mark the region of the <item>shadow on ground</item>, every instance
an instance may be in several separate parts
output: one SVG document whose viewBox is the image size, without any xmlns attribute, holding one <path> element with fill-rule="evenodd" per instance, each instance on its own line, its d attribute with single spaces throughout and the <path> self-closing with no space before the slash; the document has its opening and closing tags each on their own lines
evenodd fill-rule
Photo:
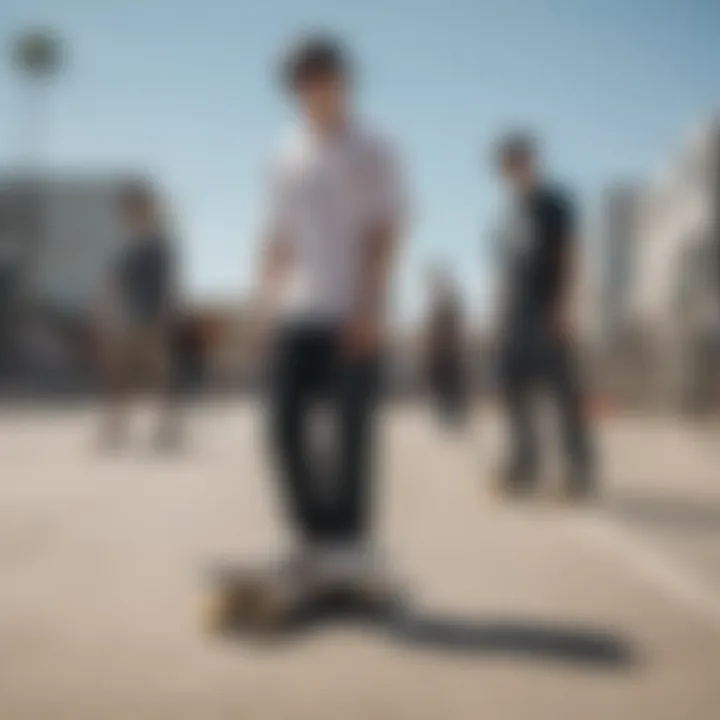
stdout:
<svg viewBox="0 0 720 720">
<path fill-rule="evenodd" d="M 601 503 L 603 510 L 619 518 L 680 530 L 699 533 L 709 533 L 720 532 L 720 504 L 712 501 L 690 500 L 670 497 L 634 495 L 610 496 Z"/>
<path fill-rule="evenodd" d="M 617 635 L 600 630 L 530 619 L 498 618 L 475 619 L 451 617 L 444 615 L 414 615 L 410 613 L 392 625 L 393 635 L 408 645 L 419 649 L 486 656 L 505 656 L 618 669 L 626 668 L 636 661 L 635 654 L 627 641 Z"/>
<path fill-rule="evenodd" d="M 370 611 L 334 601 L 302 607 L 281 632 L 265 635 L 237 627 L 230 631 L 230 637 L 239 641 L 249 638 L 296 640 L 316 630 L 330 626 L 348 626 L 381 633 L 391 640 L 418 651 L 482 657 L 507 657 L 545 662 L 556 662 L 607 670 L 625 670 L 636 663 L 637 655 L 629 642 L 621 636 L 600 629 L 560 623 L 538 619 L 493 617 L 481 618 L 458 617 L 445 614 L 418 614 L 406 606 Z"/>
</svg>

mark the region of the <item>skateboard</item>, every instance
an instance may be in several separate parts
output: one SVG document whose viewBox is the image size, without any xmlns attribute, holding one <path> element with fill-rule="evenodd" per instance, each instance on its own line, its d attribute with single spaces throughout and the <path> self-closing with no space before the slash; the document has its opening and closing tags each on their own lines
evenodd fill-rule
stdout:
<svg viewBox="0 0 720 720">
<path fill-rule="evenodd" d="M 397 605 L 399 593 L 383 579 L 379 578 L 358 583 L 317 578 L 297 568 L 264 566 L 242 566 L 225 564 L 211 567 L 203 614 L 203 624 L 210 633 L 217 634 L 239 631 L 263 637 L 272 637 L 291 629 L 298 621 L 329 610 L 348 612 L 365 616 L 376 616 Z"/>
<path fill-rule="evenodd" d="M 284 567 L 262 566 L 217 565 L 211 569 L 203 613 L 204 624 L 209 631 L 219 633 L 235 630 L 255 631 L 260 634 L 274 634 L 287 627 L 295 615 L 316 597 L 316 590 L 309 580 L 296 571 Z"/>
</svg>

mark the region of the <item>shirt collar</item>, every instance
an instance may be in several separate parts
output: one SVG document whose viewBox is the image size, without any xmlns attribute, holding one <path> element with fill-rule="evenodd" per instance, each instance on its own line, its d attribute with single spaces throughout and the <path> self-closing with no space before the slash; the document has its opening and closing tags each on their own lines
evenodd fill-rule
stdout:
<svg viewBox="0 0 720 720">
<path fill-rule="evenodd" d="M 345 142 L 352 138 L 357 133 L 357 125 L 354 119 L 348 118 L 343 124 L 332 132 L 321 132 L 308 124 L 305 124 L 302 129 L 302 133 L 305 138 L 314 145 L 323 146 L 330 146 Z"/>
</svg>

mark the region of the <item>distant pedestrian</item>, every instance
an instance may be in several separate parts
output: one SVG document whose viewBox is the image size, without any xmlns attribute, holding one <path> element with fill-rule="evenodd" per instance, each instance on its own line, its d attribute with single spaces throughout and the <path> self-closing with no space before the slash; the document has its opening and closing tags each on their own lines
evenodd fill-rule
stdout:
<svg viewBox="0 0 720 720">
<path fill-rule="evenodd" d="M 532 489 L 538 477 L 539 457 L 532 397 L 538 388 L 549 390 L 558 408 L 567 460 L 566 493 L 575 496 L 586 496 L 594 488 L 594 470 L 589 430 L 575 355 L 575 341 L 572 323 L 571 294 L 575 281 L 574 260 L 578 245 L 576 210 L 566 194 L 547 183 L 540 174 L 535 143 L 529 136 L 519 134 L 505 137 L 499 145 L 497 158 L 498 168 L 510 192 L 510 203 L 501 234 L 500 250 L 504 261 L 503 294 L 499 332 L 500 347 L 499 364 L 504 398 L 511 427 L 511 455 L 503 476 L 503 487 L 512 493 Z"/>
<path fill-rule="evenodd" d="M 122 192 L 119 209 L 127 235 L 127 240 L 110 268 L 107 293 L 108 311 L 104 317 L 103 341 L 107 388 L 109 392 L 107 414 L 103 427 L 103 441 L 112 444 L 121 443 L 127 431 L 126 404 L 140 388 L 148 389 L 160 403 L 160 419 L 156 440 L 161 447 L 174 446 L 179 440 L 179 421 L 173 365 L 172 336 L 176 308 L 175 304 L 176 270 L 174 249 L 163 225 L 157 200 L 152 190 L 143 184 L 129 184 Z"/>
<path fill-rule="evenodd" d="M 430 291 L 428 315 L 425 333 L 424 364 L 427 383 L 434 406 L 440 418 L 445 422 L 452 425 L 458 424 L 465 418 L 468 402 L 465 372 L 465 340 L 463 310 L 460 297 L 447 273 L 434 268 L 429 277 Z"/>
</svg>

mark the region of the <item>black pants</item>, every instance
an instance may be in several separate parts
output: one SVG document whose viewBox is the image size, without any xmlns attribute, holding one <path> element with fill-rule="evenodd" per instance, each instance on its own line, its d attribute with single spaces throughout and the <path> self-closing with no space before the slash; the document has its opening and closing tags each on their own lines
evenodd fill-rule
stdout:
<svg viewBox="0 0 720 720">
<path fill-rule="evenodd" d="M 508 477 L 517 484 L 529 484 L 536 480 L 538 469 L 538 448 L 532 399 L 537 388 L 549 391 L 558 409 L 565 450 L 570 468 L 570 483 L 589 483 L 591 474 L 591 452 L 589 432 L 584 411 L 584 404 L 578 370 L 572 347 L 568 341 L 555 335 L 541 323 L 521 325 L 506 332 L 500 355 L 500 373 L 504 399 L 510 422 L 511 434 L 511 458 Z"/>
<path fill-rule="evenodd" d="M 279 334 L 271 381 L 271 430 L 279 477 L 290 518 L 305 539 L 312 542 L 359 541 L 369 532 L 374 414 L 378 399 L 379 361 L 377 357 L 354 360 L 343 358 L 339 331 L 336 327 L 315 325 L 295 325 L 284 328 Z M 332 444 L 313 447 L 310 423 L 312 409 L 322 403 L 332 419 Z"/>
<path fill-rule="evenodd" d="M 436 409 L 440 418 L 445 422 L 452 424 L 461 423 L 465 418 L 467 407 L 467 395 L 461 357 L 459 353 L 450 353 L 430 359 L 429 382 L 431 395 Z"/>
</svg>

